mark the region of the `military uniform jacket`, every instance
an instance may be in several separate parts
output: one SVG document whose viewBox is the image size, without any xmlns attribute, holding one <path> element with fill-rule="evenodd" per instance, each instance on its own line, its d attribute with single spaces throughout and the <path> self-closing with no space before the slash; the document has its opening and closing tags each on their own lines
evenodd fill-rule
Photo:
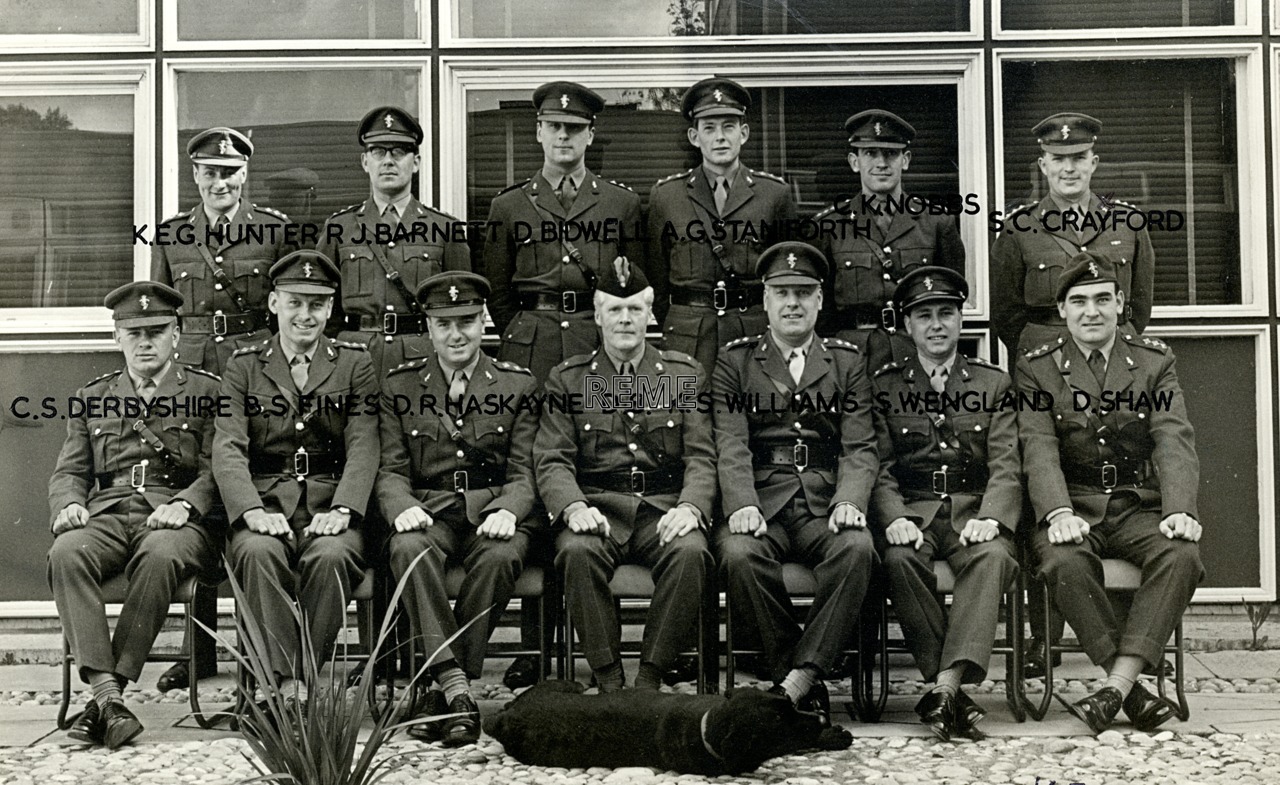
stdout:
<svg viewBox="0 0 1280 785">
<path fill-rule="evenodd" d="M 376 489 L 383 516 L 389 523 L 410 507 L 421 506 L 433 516 L 462 500 L 467 520 L 478 526 L 491 513 L 505 509 L 514 514 L 518 522 L 527 520 L 534 506 L 533 447 L 537 429 L 537 416 L 533 397 L 538 387 L 529 371 L 508 363 L 495 362 L 482 352 L 460 409 L 446 409 L 448 383 L 435 353 L 393 369 L 383 383 L 383 402 L 380 414 L 382 458 Z M 468 472 L 469 489 L 462 494 L 424 486 L 439 481 L 451 484 L 457 471 Z M 504 475 L 506 480 L 492 485 L 477 483 L 483 476 Z M 434 403 L 434 409 L 423 407 L 424 396 Z M 493 405 L 504 399 L 510 401 L 509 408 Z"/>
<path fill-rule="evenodd" d="M 637 391 L 645 382 L 638 377 L 646 377 L 652 390 L 664 379 L 672 392 L 671 407 L 627 411 L 589 406 L 585 398 L 569 411 L 548 401 L 543 413 L 535 444 L 535 472 L 538 489 L 552 521 L 559 520 L 567 506 L 579 500 L 597 508 L 610 520 L 613 539 L 625 543 L 632 531 L 642 503 L 664 512 L 686 502 L 700 510 L 704 521 L 711 521 L 716 490 L 715 452 L 710 412 L 704 407 L 675 405 L 676 379 L 693 377 L 695 394 L 705 399 L 708 383 L 702 367 L 686 354 L 647 347 L 636 365 Z M 582 395 L 588 376 L 604 376 L 610 390 L 615 369 L 604 351 L 569 358 L 552 370 L 545 387 L 549 396 Z M 625 474 L 634 468 L 644 472 L 683 471 L 681 492 L 631 493 L 601 489 L 579 481 L 583 472 Z"/>
<path fill-rule="evenodd" d="M 223 244 L 204 245 L 206 239 L 214 238 L 204 208 L 200 204 L 163 222 L 160 226 L 170 239 L 182 232 L 191 231 L 191 244 L 154 245 L 151 249 L 151 279 L 173 287 L 183 295 L 185 302 L 179 312 L 185 316 L 210 316 L 217 313 L 232 315 L 245 313 L 230 291 L 216 280 L 211 267 L 221 267 L 247 305 L 247 311 L 266 315 L 268 295 L 271 289 L 269 270 L 276 261 L 297 248 L 285 241 L 285 227 L 289 220 L 283 213 L 241 200 L 233 218 L 222 234 Z M 254 332 L 229 336 L 221 341 L 215 335 L 181 331 L 177 359 L 184 364 L 220 372 L 231 352 L 236 348 L 261 342 L 269 334 L 265 328 Z M 190 230 L 179 228 L 181 224 L 190 224 Z M 227 346 L 219 353 L 219 345 Z"/>
<path fill-rule="evenodd" d="M 928 490 L 900 486 L 898 476 L 928 476 L 946 466 L 954 470 L 964 466 L 986 467 L 988 479 L 984 492 L 950 492 L 950 525 L 958 535 L 971 518 L 992 518 L 1010 532 L 1015 532 L 1022 509 L 1021 467 L 1016 410 L 1011 404 L 988 412 L 1013 392 L 1010 375 L 984 362 L 957 355 L 944 388 L 945 396 L 954 396 L 961 405 L 928 407 L 918 397 L 934 391 L 917 356 L 913 355 L 876 370 L 872 381 L 876 402 L 876 424 L 881 456 L 879 477 L 872 498 L 873 521 L 882 529 L 898 518 L 912 519 L 923 528 L 930 526 L 940 511 L 943 497 Z"/>
<path fill-rule="evenodd" d="M 892 308 L 893 294 L 899 279 L 918 266 L 937 265 L 949 268 L 963 276 L 965 272 L 965 252 L 954 216 L 904 212 L 895 213 L 886 231 L 875 224 L 877 214 L 866 208 L 861 193 L 850 200 L 830 207 L 815 218 L 817 222 L 850 220 L 857 225 L 836 226 L 834 237 L 828 235 L 823 241 L 822 249 L 830 261 L 833 276 L 826 286 L 828 310 L 835 312 L 857 308 L 860 317 L 881 325 L 880 311 L 887 307 Z M 858 325 L 851 323 L 834 324 L 837 329 L 851 329 Z M 870 238 L 864 233 L 869 224 Z"/>
<path fill-rule="evenodd" d="M 1072 228 L 1063 226 L 1063 217 L 1052 197 L 1047 196 L 1037 204 L 1021 207 L 1010 213 L 991 249 L 991 288 L 994 326 L 1002 342 L 1012 351 L 1018 348 L 1023 329 L 1034 320 L 1029 313 L 1030 308 L 1055 309 L 1058 277 L 1073 257 L 1085 250 L 1103 255 L 1115 263 L 1120 289 L 1125 295 L 1126 319 L 1141 333 L 1150 321 L 1153 294 L 1155 257 L 1149 234 L 1145 228 L 1136 232 L 1127 226 L 1123 216 L 1112 218 L 1115 210 L 1135 211 L 1140 208 L 1114 200 L 1109 206 L 1092 194 L 1090 201 L 1090 218 L 1102 228 L 1091 228 L 1078 237 Z M 1055 338 L 1062 330 L 1055 328 L 1050 332 L 1038 331 L 1023 342 L 1022 350 L 1026 351 Z"/>
<path fill-rule="evenodd" d="M 790 187 L 780 177 L 741 166 L 730 190 L 723 215 L 717 211 L 714 196 L 704 168 L 699 167 L 659 180 L 650 193 L 648 220 L 649 255 L 645 270 L 655 290 L 655 315 L 660 324 L 665 320 L 671 286 L 709 292 L 726 280 L 725 269 L 737 275 L 738 283 L 726 282 L 731 289 L 748 282 L 759 282 L 754 271 L 757 258 L 764 249 L 786 238 L 779 233 L 786 230 L 785 221 L 795 220 L 797 214 Z M 712 239 L 718 222 L 733 222 L 722 239 Z M 717 245 L 722 259 L 717 258 Z"/>
<path fill-rule="evenodd" d="M 798 493 L 803 493 L 813 516 L 826 517 L 839 503 L 850 502 L 865 512 L 878 469 L 877 445 L 871 411 L 871 390 L 864 359 L 853 345 L 837 339 L 814 338 L 798 385 L 792 380 L 785 357 L 768 334 L 731 341 L 720 354 L 712 385 L 719 476 L 725 517 L 748 506 L 758 507 L 769 520 Z M 758 464 L 752 456 L 775 448 L 790 448 L 802 442 L 811 449 L 839 448 L 837 470 L 811 467 L 798 473 L 794 467 Z M 751 397 L 745 408 L 730 411 L 729 399 L 739 400 L 744 393 Z M 835 412 L 825 408 L 834 400 Z"/>
<path fill-rule="evenodd" d="M 1075 341 L 1064 336 L 1019 358 L 1016 376 L 1020 389 L 1029 392 L 1044 391 L 1053 396 L 1053 411 L 1022 410 L 1018 416 L 1029 494 L 1038 521 L 1059 507 L 1070 507 L 1093 526 L 1103 519 L 1110 496 L 1098 487 L 1070 484 L 1063 472 L 1078 466 L 1090 471 L 1104 462 L 1148 462 L 1148 476 L 1138 486 L 1118 484 L 1112 492 L 1136 492 L 1145 507 L 1161 510 L 1162 517 L 1181 512 L 1197 518 L 1199 470 L 1192 429 L 1174 367 L 1174 356 L 1168 346 L 1156 339 L 1141 337 L 1121 328 L 1109 357 L 1104 386 L 1100 387 Z M 1137 402 L 1153 395 L 1164 395 L 1166 404 L 1159 406 L 1099 406 L 1102 391 L 1115 401 L 1118 394 L 1131 393 Z"/>
<path fill-rule="evenodd" d="M 229 363 L 220 394 L 229 398 L 230 415 L 218 418 L 214 448 L 214 473 L 231 522 L 238 520 L 246 511 L 259 507 L 291 517 L 299 505 L 305 485 L 307 510 L 314 515 L 342 505 L 363 516 L 376 477 L 379 457 L 378 417 L 379 389 L 368 353 L 360 346 L 322 337 L 312 358 L 304 395 L 315 396 L 305 412 L 277 335 L 260 344 L 237 351 Z M 310 455 L 339 454 L 346 460 L 339 477 L 315 471 L 299 480 L 292 474 L 250 472 L 251 461 L 258 455 L 284 456 L 290 466 L 300 446 Z M 254 414 L 253 399 L 266 412 Z"/>
<path fill-rule="evenodd" d="M 446 270 L 471 271 L 470 252 L 466 243 L 441 238 L 452 238 L 457 219 L 424 205 L 412 196 L 406 205 L 398 227 L 392 228 L 382 219 L 371 196 L 365 202 L 350 206 L 332 215 L 326 223 L 317 248 L 337 265 L 341 273 L 340 295 L 336 300 L 331 325 L 342 325 L 343 316 L 368 316 L 382 330 L 384 314 L 393 311 L 401 316 L 415 313 L 417 309 L 388 278 L 388 269 L 399 274 L 408 292 L 413 293 L 426 278 Z M 380 241 L 376 238 L 379 224 L 387 237 Z M 406 357 L 425 357 L 424 351 L 414 354 L 406 352 Z M 392 239 L 397 233 L 402 239 Z"/>
<path fill-rule="evenodd" d="M 494 288 L 487 307 L 505 341 L 531 345 L 536 339 L 536 329 L 512 323 L 519 308 L 517 293 L 535 293 L 555 295 L 565 291 L 586 291 L 592 289 L 578 265 L 566 260 L 567 252 L 560 240 L 542 241 L 542 222 L 571 222 L 597 233 L 595 240 L 571 236 L 571 244 L 581 253 L 583 265 L 598 274 L 613 274 L 613 261 L 623 255 L 633 263 L 644 263 L 640 198 L 629 189 L 609 181 L 587 170 L 571 209 L 566 210 L 541 172 L 499 194 L 492 203 L 484 251 L 484 273 Z"/>
<path fill-rule="evenodd" d="M 105 512 L 137 493 L 153 508 L 179 499 L 187 502 L 201 515 L 208 513 L 217 501 L 210 459 L 214 435 L 214 418 L 211 410 L 200 411 L 195 398 L 206 397 L 209 406 L 215 406 L 219 388 L 217 377 L 198 370 L 188 369 L 174 362 L 155 390 L 153 412 L 170 416 L 125 417 L 116 415 L 93 417 L 80 416 L 68 418 L 68 433 L 49 483 L 50 509 L 54 517 L 70 503 L 85 505 L 91 516 Z M 109 407 L 111 399 L 138 398 L 131 379 L 123 369 L 94 380 L 77 392 L 75 397 Z M 129 487 L 97 487 L 98 475 L 128 473 L 143 460 L 148 462 L 141 492 Z M 165 475 L 176 470 L 179 476 L 195 476 L 181 491 L 157 485 Z M 156 447 L 152 436 L 164 444 L 164 458 Z M 133 428 L 140 421 L 151 436 Z M 171 404 L 190 403 L 185 411 Z"/>
</svg>

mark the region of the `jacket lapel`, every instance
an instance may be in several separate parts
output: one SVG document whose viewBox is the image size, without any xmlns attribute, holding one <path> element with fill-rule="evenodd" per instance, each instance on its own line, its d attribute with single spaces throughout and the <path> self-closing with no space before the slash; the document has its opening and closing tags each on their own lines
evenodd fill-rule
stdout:
<svg viewBox="0 0 1280 785">
<path fill-rule="evenodd" d="M 263 374 L 274 383 L 287 400 L 296 407 L 298 398 L 298 392 L 291 375 L 287 359 L 281 347 L 278 334 L 272 338 L 266 351 L 258 353 L 258 358 L 263 364 Z"/>
<path fill-rule="evenodd" d="M 556 217 L 563 219 L 567 218 L 566 212 L 555 192 L 554 185 L 549 182 L 539 170 L 534 176 L 526 191 L 529 196 L 538 207 Z"/>
<path fill-rule="evenodd" d="M 833 359 L 832 354 L 820 338 L 815 335 L 805 359 L 805 365 L 797 389 L 802 390 L 811 386 L 826 375 L 830 369 L 830 365 Z"/>
<path fill-rule="evenodd" d="M 568 212 L 568 218 L 572 219 L 584 213 L 593 207 L 600 200 L 600 186 L 598 176 L 587 169 L 585 175 L 575 199 Z"/>
<path fill-rule="evenodd" d="M 308 371 L 307 384 L 301 393 L 305 394 L 311 394 L 332 375 L 335 367 L 336 351 L 328 341 L 322 338 L 312 358 Z"/>
<path fill-rule="evenodd" d="M 1068 338 L 1063 347 L 1063 361 L 1061 369 L 1066 375 L 1070 386 L 1075 389 L 1087 392 L 1093 400 L 1100 396 L 1101 390 L 1097 380 L 1087 362 L 1086 358 L 1081 352 L 1074 340 Z"/>
<path fill-rule="evenodd" d="M 700 165 L 686 180 L 687 187 L 690 198 L 711 216 L 716 218 L 720 217 L 715 205 L 714 198 L 704 169 Z"/>
<path fill-rule="evenodd" d="M 1122 391 L 1128 388 L 1133 384 L 1135 371 L 1137 367 L 1126 344 L 1117 335 L 1108 360 L 1104 389 L 1110 391 Z"/>
<path fill-rule="evenodd" d="M 786 361 L 783 355 L 767 332 L 756 349 L 755 359 L 760 363 L 765 374 L 781 392 L 789 394 L 797 388 L 792 378 Z"/>
<path fill-rule="evenodd" d="M 884 244 L 890 243 L 897 238 L 909 233 L 915 226 L 917 222 L 917 218 L 904 212 L 896 212 L 893 216 L 887 231 L 883 235 Z"/>
<path fill-rule="evenodd" d="M 750 172 L 745 166 L 740 168 L 735 181 L 731 186 L 724 213 L 721 217 L 726 219 L 754 197 L 754 178 L 750 176 Z"/>
</svg>

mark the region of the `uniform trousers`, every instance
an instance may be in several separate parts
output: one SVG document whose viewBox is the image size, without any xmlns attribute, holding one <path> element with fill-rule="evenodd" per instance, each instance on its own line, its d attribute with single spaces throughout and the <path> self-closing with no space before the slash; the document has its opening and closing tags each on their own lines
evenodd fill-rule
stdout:
<svg viewBox="0 0 1280 785">
<path fill-rule="evenodd" d="M 136 682 L 166 616 L 174 593 L 181 582 L 201 571 L 213 557 L 210 537 L 201 526 L 189 524 L 177 529 L 151 529 L 145 524 L 152 506 L 135 495 L 123 499 L 110 509 L 92 516 L 86 526 L 57 535 L 48 554 L 48 576 L 63 629 L 79 668 L 81 679 L 87 681 L 85 670 L 114 673 Z M 105 581 L 123 571 L 129 583 L 113 636 L 109 631 L 101 588 Z"/>
<path fill-rule="evenodd" d="M 1039 526 L 1031 538 L 1038 563 L 1038 576 L 1054 589 L 1056 607 L 1076 633 L 1084 650 L 1095 664 L 1107 667 L 1117 655 L 1135 655 L 1154 667 L 1163 660 L 1163 650 L 1204 574 L 1197 543 L 1167 537 L 1158 529 L 1162 516 L 1158 507 L 1146 508 L 1136 494 L 1121 491 L 1111 495 L 1103 521 L 1092 527 L 1082 543 L 1051 544 L 1047 526 Z M 1129 561 L 1141 569 L 1142 581 L 1122 622 L 1104 590 L 1103 558 L 1116 558 Z"/>
<path fill-rule="evenodd" d="M 680 652 L 688 649 L 697 634 L 697 621 L 706 579 L 713 565 L 705 534 L 696 529 L 661 546 L 656 524 L 664 513 L 643 503 L 637 512 L 631 537 L 624 543 L 597 533 L 575 533 L 566 528 L 557 535 L 555 565 L 561 577 L 567 606 L 583 646 L 586 659 L 593 669 L 601 669 L 621 659 L 621 629 L 609 584 L 619 563 L 636 563 L 651 569 L 655 588 L 643 632 L 641 659 L 664 671 L 669 670 Z"/>
<path fill-rule="evenodd" d="M 798 494 L 769 521 L 765 534 L 757 538 L 751 534 L 733 534 L 725 523 L 717 527 L 715 535 L 721 578 L 731 600 L 735 629 L 757 628 L 773 679 L 780 680 L 794 667 L 814 666 L 824 675 L 832 672 L 838 655 L 849 647 L 857 633 L 857 621 L 872 572 L 879 561 L 868 529 L 844 529 L 834 534 L 828 527 L 828 518 L 813 516 L 802 493 Z M 818 587 L 803 630 L 795 623 L 793 606 L 782 579 L 784 561 L 801 562 L 813 570 Z"/>
<path fill-rule="evenodd" d="M 422 529 L 395 533 L 389 541 L 390 563 L 397 580 L 407 581 L 402 597 L 410 617 L 415 643 L 420 639 L 429 662 L 435 664 L 452 659 L 457 661 L 469 678 L 476 679 L 481 675 L 488 641 L 509 601 L 527 556 L 530 538 L 526 529 L 518 527 L 510 540 L 492 539 L 476 533 L 476 526 L 466 519 L 459 507 L 455 505 L 435 515 L 433 525 Z M 445 581 L 447 564 L 460 562 L 466 573 L 455 606 L 451 609 Z M 415 558 L 425 550 L 427 554 L 414 568 L 406 580 L 404 576 Z M 469 623 L 460 634 L 458 629 Z"/>
</svg>

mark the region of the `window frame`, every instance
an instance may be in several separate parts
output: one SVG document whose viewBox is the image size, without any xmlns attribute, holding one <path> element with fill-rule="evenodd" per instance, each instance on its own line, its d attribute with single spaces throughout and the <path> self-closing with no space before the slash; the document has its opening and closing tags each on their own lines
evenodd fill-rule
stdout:
<svg viewBox="0 0 1280 785">
<path fill-rule="evenodd" d="M 0 64 L 0 76 L 5 94 L 14 96 L 101 95 L 127 95 L 133 98 L 133 218 L 135 227 L 151 224 L 155 210 L 154 193 L 155 163 L 153 67 L 152 61 L 76 61 L 72 62 L 23 63 Z M 111 330 L 112 323 L 109 312 L 103 306 L 73 306 L 69 307 L 36 307 L 0 308 L 0 336 L 39 333 L 66 333 Z M 133 244 L 133 280 L 147 279 L 150 255 L 148 246 Z"/>
<path fill-rule="evenodd" d="M 1003 29 L 1003 0 L 988 0 L 991 6 L 992 28 L 992 39 L 999 41 L 1023 41 L 1027 40 L 1068 41 L 1095 39 L 1113 40 L 1155 38 L 1200 38 L 1212 36 L 1260 35 L 1262 30 L 1262 17 L 1261 0 L 1236 0 L 1235 12 L 1236 22 L 1230 25 L 1144 28 L 1134 27 L 1054 29 L 1037 29 L 1031 30 Z M 1273 31 L 1276 23 L 1274 9 L 1272 15 Z M 1270 0 L 1275 5 L 1279 0 Z"/>
<path fill-rule="evenodd" d="M 1241 303 L 1221 305 L 1157 305 L 1153 307 L 1152 319 L 1197 317 L 1210 318 L 1234 318 L 1269 315 L 1268 291 L 1267 182 L 1265 167 L 1252 166 L 1249 162 L 1265 160 L 1267 144 L 1262 122 L 1265 103 L 1262 48 L 1261 44 L 1204 43 L 1171 48 L 1166 46 L 997 48 L 993 50 L 993 96 L 1003 96 L 1004 63 L 1019 61 L 1132 60 L 1168 59 L 1182 62 L 1207 59 L 1226 59 L 1235 61 L 1237 149 L 1237 168 L 1241 277 Z M 1006 173 L 1003 100 L 995 100 L 992 107 L 996 205 L 1006 204 L 1005 184 Z"/>
<path fill-rule="evenodd" d="M 155 0 L 136 0 L 138 8 L 137 19 L 138 33 L 111 34 L 91 33 L 57 34 L 44 34 L 32 33 L 0 35 L 0 54 L 4 55 L 91 52 L 96 55 L 111 53 L 146 52 L 155 50 L 154 32 L 156 25 Z"/>
<path fill-rule="evenodd" d="M 418 17 L 417 38 L 357 39 L 336 38 L 326 39 L 231 39 L 185 40 L 179 38 L 178 29 L 179 10 L 176 2 L 171 1 L 162 20 L 162 41 L 167 52 L 194 52 L 251 50 L 256 51 L 331 51 L 341 49 L 365 50 L 430 49 L 432 45 L 430 17 L 427 5 L 421 0 L 413 0 Z"/>
</svg>

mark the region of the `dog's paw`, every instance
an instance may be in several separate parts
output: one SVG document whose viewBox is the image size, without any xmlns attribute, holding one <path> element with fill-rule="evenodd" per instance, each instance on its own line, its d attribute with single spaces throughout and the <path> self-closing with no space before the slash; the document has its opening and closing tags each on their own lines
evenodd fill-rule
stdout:
<svg viewBox="0 0 1280 785">
<path fill-rule="evenodd" d="M 817 748 L 823 750 L 842 750 L 850 747 L 853 739 L 852 734 L 840 725 L 825 727 L 818 735 L 816 743 Z"/>
</svg>

